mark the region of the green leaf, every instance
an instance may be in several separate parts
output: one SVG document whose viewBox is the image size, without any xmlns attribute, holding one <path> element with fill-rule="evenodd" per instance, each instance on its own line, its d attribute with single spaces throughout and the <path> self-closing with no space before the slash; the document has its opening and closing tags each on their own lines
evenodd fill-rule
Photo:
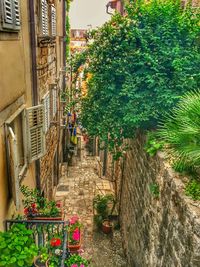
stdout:
<svg viewBox="0 0 200 267">
<path fill-rule="evenodd" d="M 18 262 L 17 260 L 17 264 L 22 267 L 23 265 L 24 267 L 24 261 L 23 260 L 19 260 Z"/>
</svg>

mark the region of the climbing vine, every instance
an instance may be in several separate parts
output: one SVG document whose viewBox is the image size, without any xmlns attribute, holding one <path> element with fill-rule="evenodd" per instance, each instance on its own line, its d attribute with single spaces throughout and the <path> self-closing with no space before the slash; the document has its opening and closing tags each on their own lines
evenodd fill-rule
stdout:
<svg viewBox="0 0 200 267">
<path fill-rule="evenodd" d="M 70 29 L 69 14 L 71 0 L 66 0 L 66 9 L 67 13 L 66 18 L 66 58 L 70 57 L 69 56 L 70 48 Z"/>
<path fill-rule="evenodd" d="M 199 14 L 193 12 L 192 8 L 188 5 L 184 10 L 182 7 L 180 1 L 166 0 L 151 1 L 147 3 L 141 0 L 130 4 L 127 8 L 127 15 L 124 17 L 118 14 L 114 15 L 111 20 L 93 34 L 94 41 L 90 46 L 87 55 L 88 71 L 93 75 L 88 84 L 88 92 L 87 97 L 83 99 L 82 106 L 82 124 L 88 130 L 89 134 L 99 136 L 112 150 L 122 145 L 124 138 L 132 137 L 138 128 L 144 130 L 157 127 L 157 121 L 167 113 L 184 93 L 190 90 L 199 88 L 200 82 L 200 76 L 199 69 L 200 61 L 199 44 L 198 37 L 200 32 L 199 25 Z"/>
</svg>

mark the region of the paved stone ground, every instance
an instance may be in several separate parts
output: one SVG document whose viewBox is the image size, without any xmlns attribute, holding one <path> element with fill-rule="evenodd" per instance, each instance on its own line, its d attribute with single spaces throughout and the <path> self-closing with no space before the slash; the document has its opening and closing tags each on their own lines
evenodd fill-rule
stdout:
<svg viewBox="0 0 200 267">
<path fill-rule="evenodd" d="M 121 237 L 119 231 L 115 231 L 113 234 L 108 236 L 102 233 L 99 233 L 94 230 L 93 223 L 93 197 L 100 192 L 103 194 L 113 192 L 112 183 L 106 180 L 103 180 L 98 177 L 95 170 L 96 166 L 96 162 L 95 157 L 88 156 L 83 146 L 81 152 L 81 159 L 75 158 L 74 161 L 73 166 L 69 167 L 65 165 L 62 166 L 62 176 L 59 183 L 56 194 L 56 200 L 63 200 L 64 205 L 65 219 L 69 219 L 73 215 L 78 215 L 82 224 L 83 224 L 82 243 L 83 256 L 91 260 L 90 267 L 120 267 L 127 266 L 123 255 L 123 251 L 121 247 Z"/>
</svg>

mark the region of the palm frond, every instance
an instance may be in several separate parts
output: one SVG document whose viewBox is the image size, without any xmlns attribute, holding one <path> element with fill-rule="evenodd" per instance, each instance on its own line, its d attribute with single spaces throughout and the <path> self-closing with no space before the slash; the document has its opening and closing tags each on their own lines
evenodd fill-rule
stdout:
<svg viewBox="0 0 200 267">
<path fill-rule="evenodd" d="M 173 109 L 171 113 L 166 116 L 164 121 L 160 124 L 159 136 L 167 145 L 169 153 L 173 153 L 173 154 L 178 160 L 181 165 L 187 164 L 185 165 L 192 167 L 200 167 L 200 90 L 190 92 L 184 95 L 181 99 L 177 106 Z"/>
</svg>

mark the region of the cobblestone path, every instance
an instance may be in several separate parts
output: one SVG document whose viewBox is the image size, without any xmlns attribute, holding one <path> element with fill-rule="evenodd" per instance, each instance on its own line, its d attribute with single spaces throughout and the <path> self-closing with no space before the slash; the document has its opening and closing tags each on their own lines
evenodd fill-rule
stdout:
<svg viewBox="0 0 200 267">
<path fill-rule="evenodd" d="M 112 185 L 109 181 L 100 179 L 95 171 L 96 163 L 95 157 L 87 156 L 86 151 L 82 148 L 81 155 L 81 159 L 75 158 L 75 161 L 72 166 L 68 167 L 65 165 L 62 166 L 62 175 L 57 189 L 56 196 L 56 200 L 62 200 L 64 204 L 65 220 L 69 219 L 73 215 L 78 215 L 83 226 L 83 236 L 81 249 L 83 250 L 83 256 L 91 260 L 90 267 L 118 267 L 127 266 L 123 257 L 123 252 L 121 246 L 121 238 L 119 232 L 114 232 L 114 234 L 110 236 L 94 231 L 93 226 L 93 197 L 100 192 L 103 193 L 113 192 Z"/>
</svg>

